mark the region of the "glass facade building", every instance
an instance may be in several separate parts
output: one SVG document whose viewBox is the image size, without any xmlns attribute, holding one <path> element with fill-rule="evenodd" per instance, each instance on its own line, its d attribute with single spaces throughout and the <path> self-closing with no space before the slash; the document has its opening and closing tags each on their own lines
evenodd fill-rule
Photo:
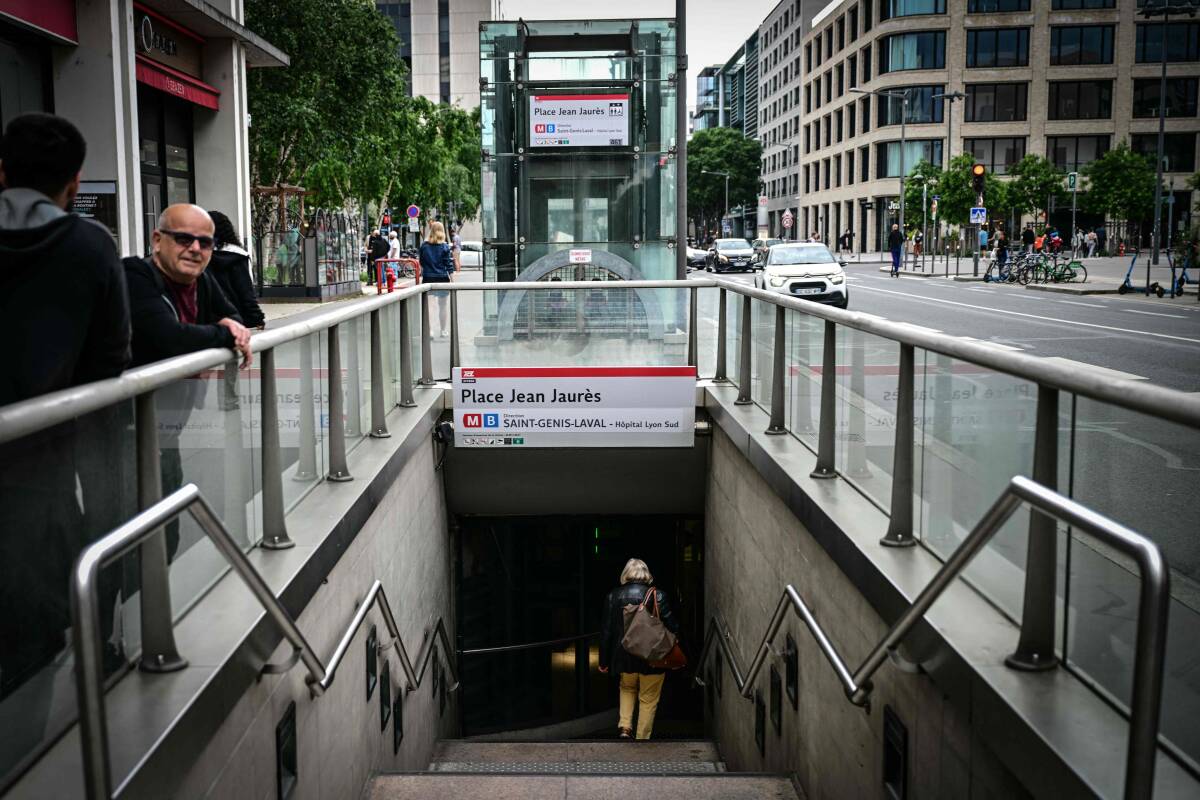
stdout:
<svg viewBox="0 0 1200 800">
<path fill-rule="evenodd" d="M 592 21 L 488 21 L 480 26 L 482 142 L 482 212 L 485 281 L 676 278 L 676 141 L 675 22 L 663 19 Z"/>
</svg>

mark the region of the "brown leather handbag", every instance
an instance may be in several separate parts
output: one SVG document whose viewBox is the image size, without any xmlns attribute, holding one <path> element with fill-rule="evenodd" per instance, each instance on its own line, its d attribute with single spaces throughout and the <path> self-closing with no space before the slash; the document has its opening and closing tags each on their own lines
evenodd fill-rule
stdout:
<svg viewBox="0 0 1200 800">
<path fill-rule="evenodd" d="M 637 605 L 626 605 L 623 610 L 624 614 L 624 635 L 621 642 L 622 647 L 631 655 L 648 661 L 665 659 L 676 643 L 676 636 L 669 631 L 660 619 L 655 587 L 651 587 L 642 602 Z M 654 603 L 653 612 L 646 606 L 653 597 Z"/>
</svg>

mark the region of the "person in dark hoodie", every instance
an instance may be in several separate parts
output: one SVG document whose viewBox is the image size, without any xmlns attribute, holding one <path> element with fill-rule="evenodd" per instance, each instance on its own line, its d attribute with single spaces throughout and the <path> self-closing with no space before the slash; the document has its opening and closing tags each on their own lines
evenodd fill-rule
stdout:
<svg viewBox="0 0 1200 800">
<path fill-rule="evenodd" d="M 8 331 L 4 370 L 0 370 L 0 406 L 120 374 L 130 361 L 130 321 L 124 276 L 114 239 L 103 226 L 68 211 L 79 188 L 87 144 L 69 121 L 49 114 L 28 114 L 11 119 L 0 142 L 0 311 Z M 0 446 L 0 701 L 33 678 L 64 648 L 70 616 L 67 588 L 70 566 L 82 547 L 120 522 L 133 510 L 121 508 L 124 460 L 120 456 L 128 406 L 124 403 Z M 9 736 L 40 738 L 51 695 L 44 693 L 45 707 L 37 708 L 38 692 Z M 101 608 L 114 609 L 116 584 L 101 575 Z M 111 630 L 112 615 L 101 615 L 102 631 Z"/>
<path fill-rule="evenodd" d="M 233 304 L 246 327 L 265 330 L 265 317 L 258 303 L 251 275 L 250 256 L 240 241 L 232 222 L 226 214 L 216 210 L 208 210 L 214 225 L 214 248 L 208 269 L 216 279 L 227 299 Z"/>
</svg>

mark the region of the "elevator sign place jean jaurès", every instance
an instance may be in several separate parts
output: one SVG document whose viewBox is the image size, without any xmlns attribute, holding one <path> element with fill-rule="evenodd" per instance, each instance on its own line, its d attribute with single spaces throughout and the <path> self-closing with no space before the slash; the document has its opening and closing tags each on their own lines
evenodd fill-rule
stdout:
<svg viewBox="0 0 1200 800">
<path fill-rule="evenodd" d="M 570 94 L 534 95 L 530 96 L 529 139 L 530 147 L 598 147 L 627 146 L 629 142 L 629 107 L 630 95 L 626 93 L 607 94 Z"/>
<path fill-rule="evenodd" d="M 648 366 L 640 367 L 581 367 L 453 368 L 455 446 L 467 448 L 512 447 L 692 447 L 694 438 L 696 371 L 694 366 Z"/>
</svg>

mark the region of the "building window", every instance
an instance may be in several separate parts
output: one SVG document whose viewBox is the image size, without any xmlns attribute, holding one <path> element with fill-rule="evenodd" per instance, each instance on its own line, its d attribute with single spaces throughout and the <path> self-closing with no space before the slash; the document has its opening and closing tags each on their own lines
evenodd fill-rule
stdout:
<svg viewBox="0 0 1200 800">
<path fill-rule="evenodd" d="M 1061 172 L 1076 171 L 1102 156 L 1108 151 L 1110 137 L 1106 135 L 1090 136 L 1057 136 L 1047 137 L 1047 156 Z"/>
<path fill-rule="evenodd" d="M 834 157 L 834 175 L 835 177 L 834 182 L 835 188 L 841 187 L 842 181 L 842 159 L 840 155 Z"/>
<path fill-rule="evenodd" d="M 966 94 L 964 116 L 965 122 L 995 122 L 1022 121 L 1026 119 L 1027 97 L 1027 83 L 1001 83 L 999 84 L 970 84 L 966 86 Z"/>
<path fill-rule="evenodd" d="M 943 85 L 925 85 L 927 86 L 898 87 L 892 91 L 902 91 L 905 87 L 909 92 L 905 124 L 939 123 L 943 122 L 943 104 L 940 99 L 935 100 L 932 95 L 943 92 Z M 877 100 L 878 117 L 877 127 L 900 124 L 904 103 L 901 98 L 887 95 L 878 95 Z"/>
<path fill-rule="evenodd" d="M 1165 115 L 1170 118 L 1179 117 L 1197 117 L 1197 97 L 1198 79 L 1194 77 L 1185 78 L 1167 78 Z M 1160 78 L 1135 79 L 1133 97 L 1133 117 L 1157 117 L 1159 113 L 1159 98 Z"/>
<path fill-rule="evenodd" d="M 447 104 L 451 103 L 450 92 L 450 33 L 449 0 L 438 0 L 439 55 L 440 103 Z"/>
<path fill-rule="evenodd" d="M 857 56 L 850 56 L 848 59 L 849 79 L 848 88 L 853 88 L 857 86 Z"/>
<path fill-rule="evenodd" d="M 828 148 L 831 144 L 832 125 L 831 116 L 827 115 L 824 118 L 824 146 Z"/>
<path fill-rule="evenodd" d="M 1030 0 L 968 0 L 968 13 L 994 13 L 1021 12 L 1030 10 Z"/>
<path fill-rule="evenodd" d="M 1165 133 L 1163 154 L 1164 162 L 1163 168 L 1165 172 L 1193 172 L 1195 168 L 1195 133 Z M 1157 155 L 1157 133 L 1131 135 L 1131 149 L 1146 156 L 1153 165 Z"/>
<path fill-rule="evenodd" d="M 1028 28 L 973 29 L 967 31 L 966 64 L 967 68 L 997 68 L 1023 66 L 1028 65 Z"/>
<path fill-rule="evenodd" d="M 886 20 L 891 18 L 921 15 L 944 14 L 946 10 L 945 0 L 881 0 L 881 20 Z"/>
<path fill-rule="evenodd" d="M 846 179 L 848 184 L 853 184 L 855 181 L 854 152 L 855 151 L 851 150 L 845 153 L 846 163 Z"/>
<path fill-rule="evenodd" d="M 862 6 L 863 8 L 863 28 L 864 32 L 870 31 L 873 24 L 873 4 L 872 0 L 863 0 Z"/>
<path fill-rule="evenodd" d="M 869 169 L 869 147 L 865 146 L 859 149 L 859 175 L 860 181 L 864 182 L 870 180 Z"/>
<path fill-rule="evenodd" d="M 812 58 L 813 54 L 813 47 L 811 42 L 805 46 L 805 71 L 810 73 L 813 67 L 813 62 Z"/>
<path fill-rule="evenodd" d="M 828 158 L 823 161 L 823 169 L 824 179 L 823 186 L 825 190 L 831 189 L 831 162 Z"/>
<path fill-rule="evenodd" d="M 1061 26 L 1051 28 L 1051 43 L 1050 64 L 1055 65 L 1111 64 L 1113 60 L 1113 26 Z"/>
<path fill-rule="evenodd" d="M 942 162 L 942 149 L 943 143 L 941 139 L 930 140 L 907 140 L 904 149 L 904 170 L 910 174 L 919 162 L 926 161 L 936 166 L 940 166 Z M 901 149 L 899 141 L 877 143 L 876 170 L 876 179 L 899 177 L 901 173 Z"/>
<path fill-rule="evenodd" d="M 1166 58 L 1167 62 L 1192 62 L 1200 60 L 1200 22 L 1171 22 L 1166 44 L 1167 49 Z M 1135 60 L 1139 63 L 1159 63 L 1163 60 L 1162 47 L 1162 23 L 1138 23 L 1136 37 Z"/>
<path fill-rule="evenodd" d="M 871 47 L 869 46 L 860 50 L 860 59 L 862 63 L 863 73 L 863 82 L 867 83 L 871 81 L 872 70 Z"/>
<path fill-rule="evenodd" d="M 861 103 L 862 133 L 868 133 L 870 130 L 870 97 L 862 99 Z"/>
<path fill-rule="evenodd" d="M 1081 10 L 1110 9 L 1115 8 L 1115 0 L 1053 0 L 1052 7 L 1053 10 Z"/>
<path fill-rule="evenodd" d="M 835 113 L 836 127 L 836 141 L 840 143 L 843 139 L 843 112 L 839 110 Z"/>
<path fill-rule="evenodd" d="M 856 115 L 857 105 L 854 101 L 847 105 L 848 119 L 848 123 L 847 128 L 848 134 L 847 138 L 854 138 L 856 131 Z"/>
<path fill-rule="evenodd" d="M 849 19 L 849 36 L 851 43 L 857 38 L 858 30 L 858 7 L 856 6 L 850 10 Z"/>
<path fill-rule="evenodd" d="M 940 69 L 945 67 L 945 31 L 927 31 L 925 32 L 896 34 L 883 39 L 880 46 L 880 74 L 906 70 L 929 69 Z"/>
<path fill-rule="evenodd" d="M 837 22 L 837 46 L 839 52 L 845 47 L 845 20 L 843 16 Z"/>
<path fill-rule="evenodd" d="M 1010 138 L 976 138 L 964 140 L 964 150 L 973 155 L 976 162 L 983 164 L 993 173 L 1001 175 L 1007 174 L 1009 167 L 1021 160 L 1025 156 L 1026 148 L 1026 141 L 1024 137 L 1014 137 Z"/>
<path fill-rule="evenodd" d="M 1049 83 L 1049 105 L 1048 118 L 1052 120 L 1101 119 L 1112 118 L 1112 81 L 1065 81 Z"/>
</svg>

